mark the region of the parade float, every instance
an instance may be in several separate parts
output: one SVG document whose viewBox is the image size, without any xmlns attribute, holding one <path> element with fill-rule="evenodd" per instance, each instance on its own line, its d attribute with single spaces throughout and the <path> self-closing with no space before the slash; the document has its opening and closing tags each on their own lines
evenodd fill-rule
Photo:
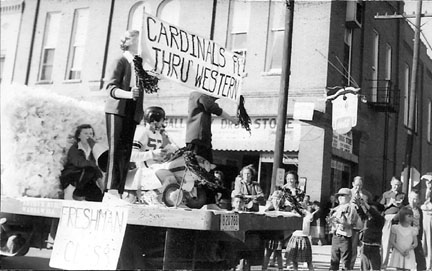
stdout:
<svg viewBox="0 0 432 271">
<path fill-rule="evenodd" d="M 264 238 L 273 231 L 285 231 L 287 235 L 302 227 L 302 218 L 297 213 L 276 211 L 264 212 L 262 207 L 259 212 L 236 212 L 188 200 L 194 198 L 191 187 L 203 186 L 210 188 L 215 185 L 207 171 L 199 168 L 190 153 L 181 153 L 179 161 L 185 165 L 182 173 L 176 176 L 176 181 L 165 188 L 166 199 L 163 205 L 151 205 L 115 199 L 106 194 L 103 202 L 92 202 L 64 200 L 59 178 L 76 126 L 86 122 L 94 127 L 97 141 L 103 144 L 106 140 L 105 124 L 103 106 L 77 100 L 59 95 L 49 90 L 29 88 L 23 85 L 2 86 L 1 195 L 1 217 L 7 219 L 8 231 L 2 234 L 2 247 L 5 237 L 20 235 L 26 243 L 16 251 L 10 251 L 2 255 L 23 255 L 31 247 L 47 248 L 47 242 L 54 246 L 49 266 L 64 269 L 86 270 L 93 269 L 181 269 L 186 270 L 201 269 L 226 270 L 237 266 L 241 259 L 245 260 L 244 268 L 248 269 L 252 265 L 261 265 L 264 252 Z M 239 56 L 228 52 L 213 42 L 188 33 L 146 14 L 145 19 L 148 26 L 147 45 L 152 50 L 141 53 L 145 58 L 161 76 L 217 97 L 231 99 L 239 104 L 243 103 L 240 93 L 242 67 Z M 168 30 L 183 34 L 171 39 L 191 37 L 190 44 L 197 43 L 208 48 L 207 52 L 186 55 L 183 48 L 172 48 L 183 44 L 181 40 L 174 44 L 158 44 L 154 35 L 166 35 Z M 157 61 L 163 51 L 174 55 L 175 49 L 184 51 L 176 56 L 188 67 L 189 74 L 168 72 L 180 67 L 157 67 L 165 62 Z M 199 73 L 202 81 L 195 81 Z M 170 165 L 162 169 L 170 172 Z M 240 114 L 245 110 L 239 107 Z"/>
</svg>

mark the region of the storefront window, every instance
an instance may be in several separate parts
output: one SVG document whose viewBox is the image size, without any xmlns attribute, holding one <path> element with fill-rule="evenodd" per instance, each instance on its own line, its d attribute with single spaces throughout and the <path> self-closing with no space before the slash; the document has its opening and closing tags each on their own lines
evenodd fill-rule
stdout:
<svg viewBox="0 0 432 271">
<path fill-rule="evenodd" d="M 335 194 L 340 188 L 345 187 L 349 187 L 350 183 L 352 179 L 352 172 L 351 165 L 348 163 L 338 160 L 332 159 L 331 164 L 331 176 L 330 185 L 331 191 L 330 189 L 331 194 Z"/>
</svg>

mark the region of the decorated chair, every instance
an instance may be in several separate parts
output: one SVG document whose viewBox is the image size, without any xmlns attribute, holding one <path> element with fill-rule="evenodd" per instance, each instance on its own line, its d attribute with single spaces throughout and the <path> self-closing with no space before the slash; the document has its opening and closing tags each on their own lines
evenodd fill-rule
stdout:
<svg viewBox="0 0 432 271">
<path fill-rule="evenodd" d="M 161 164 L 152 165 L 156 175 L 162 183 L 162 187 L 158 191 L 162 193 L 162 201 L 168 206 L 174 206 L 185 205 L 191 208 L 200 208 L 209 202 L 210 198 L 209 195 L 218 190 L 223 189 L 221 185 L 217 183 L 214 175 L 209 172 L 215 167 L 204 158 L 182 148 L 175 152 L 173 156 L 166 162 Z"/>
</svg>

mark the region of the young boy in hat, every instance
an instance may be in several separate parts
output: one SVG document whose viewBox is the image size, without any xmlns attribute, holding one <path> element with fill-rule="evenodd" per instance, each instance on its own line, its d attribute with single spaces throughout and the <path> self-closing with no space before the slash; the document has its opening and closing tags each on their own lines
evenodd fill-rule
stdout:
<svg viewBox="0 0 432 271">
<path fill-rule="evenodd" d="M 357 221 L 359 218 L 354 204 L 350 202 L 351 200 L 351 190 L 348 188 L 341 188 L 336 195 L 338 197 L 339 205 L 333 211 L 329 220 L 332 225 L 333 236 L 332 241 L 330 270 L 339 270 L 340 261 L 342 261 L 342 270 L 349 270 L 352 251 L 352 233 L 353 225 L 356 225 Z"/>
</svg>

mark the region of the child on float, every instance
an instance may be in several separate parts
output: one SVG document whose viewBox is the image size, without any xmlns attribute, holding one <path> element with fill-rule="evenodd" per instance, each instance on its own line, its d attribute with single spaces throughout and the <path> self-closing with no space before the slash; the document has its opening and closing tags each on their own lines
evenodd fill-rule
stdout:
<svg viewBox="0 0 432 271">
<path fill-rule="evenodd" d="M 413 220 L 413 210 L 406 206 L 401 208 L 398 214 L 399 219 L 399 223 L 391 226 L 390 244 L 393 248 L 392 254 L 389 262 L 388 267 L 393 267 L 399 270 L 408 270 L 416 268 L 416 261 L 414 251 L 415 247 L 418 245 L 417 240 L 418 229 L 412 226 Z"/>
<path fill-rule="evenodd" d="M 245 211 L 245 206 L 244 197 L 241 195 L 239 194 L 232 197 L 232 201 L 231 203 L 232 207 L 232 211 L 234 211 L 238 212 Z"/>
<path fill-rule="evenodd" d="M 167 150 L 163 148 L 163 137 L 161 133 L 165 119 L 165 111 L 160 107 L 152 106 L 147 108 L 144 113 L 144 126 L 141 125 L 137 127 L 134 137 L 132 151 L 130 160 L 131 166 L 127 178 L 125 186 L 125 192 L 128 195 L 122 197 L 133 203 L 138 199 L 139 202 L 151 205 L 159 205 L 162 203 L 160 199 L 160 192 L 158 191 L 163 185 L 150 167 L 153 164 L 163 162 L 167 154 Z"/>
<path fill-rule="evenodd" d="M 101 170 L 96 162 L 96 156 L 94 152 L 94 146 L 96 145 L 94 128 L 88 124 L 82 124 L 77 127 L 74 136 L 75 141 L 68 151 L 66 162 L 60 176 L 60 181 L 65 193 L 64 198 L 69 199 L 91 201 L 101 202 L 103 197 L 101 188 L 103 175 Z"/>
</svg>

